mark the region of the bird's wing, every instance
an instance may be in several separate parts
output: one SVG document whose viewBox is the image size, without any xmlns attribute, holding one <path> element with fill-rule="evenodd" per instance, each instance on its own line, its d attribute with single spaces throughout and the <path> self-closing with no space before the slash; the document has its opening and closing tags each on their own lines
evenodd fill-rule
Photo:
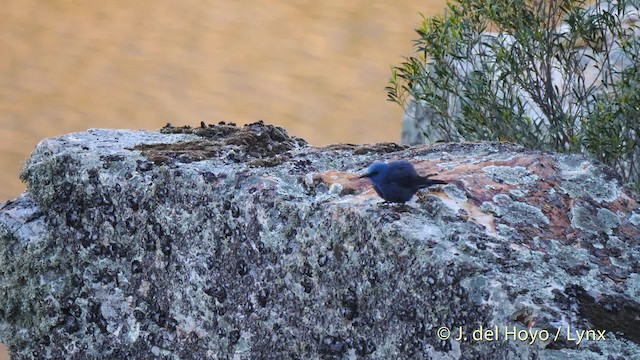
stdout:
<svg viewBox="0 0 640 360">
<path fill-rule="evenodd" d="M 375 191 L 381 198 L 385 198 L 385 195 L 380 187 L 375 184 L 373 184 L 373 187 Z"/>
<path fill-rule="evenodd" d="M 390 167 L 385 180 L 389 183 L 395 183 L 399 186 L 403 188 L 413 188 L 419 181 L 419 177 L 415 170 L 411 164 L 407 162 L 403 162 L 398 166 Z"/>
</svg>

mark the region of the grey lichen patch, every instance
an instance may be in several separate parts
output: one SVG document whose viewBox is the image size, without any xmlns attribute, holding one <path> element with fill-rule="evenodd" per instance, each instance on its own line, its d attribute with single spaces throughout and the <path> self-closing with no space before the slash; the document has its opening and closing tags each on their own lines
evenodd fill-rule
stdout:
<svg viewBox="0 0 640 360">
<path fill-rule="evenodd" d="M 469 294 L 469 298 L 476 306 L 480 307 L 489 300 L 489 292 L 487 291 L 488 285 L 488 279 L 483 275 L 478 275 L 471 277 L 467 278 L 460 284 L 465 288 Z"/>
<path fill-rule="evenodd" d="M 330 194 L 340 194 L 343 192 L 344 188 L 345 187 L 341 185 L 343 184 L 335 183 L 330 186 L 329 191 Z"/>
<path fill-rule="evenodd" d="M 516 197 L 521 198 L 519 197 L 524 197 L 528 191 L 525 190 L 525 191 L 518 189 L 513 189 L 509 191 L 509 193 Z"/>
<path fill-rule="evenodd" d="M 597 212 L 597 217 L 598 223 L 602 224 L 602 228 L 607 234 L 611 234 L 613 229 L 620 225 L 620 218 L 616 214 L 605 208 L 599 208 Z"/>
<path fill-rule="evenodd" d="M 594 234 L 612 234 L 614 229 L 621 224 L 620 218 L 616 214 L 605 208 L 596 208 L 593 204 L 583 201 L 577 201 L 571 209 L 571 223 L 572 227 Z"/>
<path fill-rule="evenodd" d="M 617 182 L 601 173 L 593 173 L 596 167 L 592 166 L 587 171 L 582 173 L 578 172 L 572 175 L 560 184 L 560 188 L 573 198 L 588 197 L 600 203 L 610 202 L 615 200 L 618 196 L 620 190 Z"/>
<path fill-rule="evenodd" d="M 465 192 L 461 189 L 456 186 L 450 185 L 448 185 L 443 187 L 443 191 L 451 198 L 455 200 L 463 201 L 467 201 L 467 196 Z"/>
<path fill-rule="evenodd" d="M 28 189 L 36 196 L 42 206 L 47 206 L 53 202 L 58 196 L 69 196 L 75 187 L 70 182 L 64 181 L 55 183 L 51 186 L 37 186 L 29 187 L 29 184 L 37 184 L 41 181 L 45 182 L 52 177 L 63 178 L 77 176 L 73 167 L 80 166 L 80 161 L 66 154 L 58 155 L 54 155 L 47 151 L 42 151 L 38 161 L 38 166 L 29 166 L 26 163 L 21 170 L 20 175 L 20 179 L 27 184 Z"/>
<path fill-rule="evenodd" d="M 573 154 L 569 154 L 558 159 L 558 164 L 561 165 L 561 170 L 567 172 L 576 171 L 574 170 L 579 169 L 588 164 L 584 156 Z"/>
<path fill-rule="evenodd" d="M 496 209 L 496 208 L 492 202 L 486 201 L 481 204 L 480 209 L 485 213 L 495 213 Z"/>
<path fill-rule="evenodd" d="M 632 213 L 632 214 L 629 218 L 630 223 L 636 226 L 640 226 L 640 214 L 636 213 Z"/>
<path fill-rule="evenodd" d="M 538 227 L 544 226 L 549 224 L 549 219 L 544 215 L 540 209 L 523 202 L 514 201 L 507 195 L 503 194 L 499 194 L 493 197 L 496 208 L 495 213 L 508 223 L 514 225 L 530 225 Z"/>
<path fill-rule="evenodd" d="M 503 224 L 500 224 L 496 225 L 497 235 L 512 242 L 518 242 L 516 243 L 522 242 L 523 238 L 521 234 L 514 228 Z"/>
<path fill-rule="evenodd" d="M 532 184 L 539 179 L 539 176 L 530 172 L 527 168 L 520 166 L 492 166 L 487 166 L 482 169 L 487 175 L 489 177 L 496 182 L 501 183 L 505 183 L 514 185 L 519 184 Z"/>
<path fill-rule="evenodd" d="M 640 299 L 640 274 L 636 273 L 632 273 L 626 280 L 627 285 L 625 293 L 629 295 L 632 298 Z"/>
</svg>

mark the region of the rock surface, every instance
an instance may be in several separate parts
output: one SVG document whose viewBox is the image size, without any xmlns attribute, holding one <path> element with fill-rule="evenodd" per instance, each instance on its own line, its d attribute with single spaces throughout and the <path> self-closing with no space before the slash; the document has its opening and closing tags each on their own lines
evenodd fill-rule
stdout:
<svg viewBox="0 0 640 360">
<path fill-rule="evenodd" d="M 10 347 L 13 358 L 321 359 L 340 358 L 400 359 L 623 359 L 640 358 L 640 209 L 637 196 L 622 188 L 610 170 L 581 157 L 529 151 L 507 144 L 452 144 L 406 148 L 395 144 L 311 146 L 276 127 L 256 123 L 240 128 L 224 124 L 191 129 L 167 127 L 158 132 L 93 130 L 41 141 L 23 169 L 28 192 L 0 208 L 0 339 Z M 421 174 L 434 173 L 451 184 L 419 193 L 405 208 L 383 204 L 364 179 L 356 178 L 373 160 L 409 159 Z"/>
</svg>

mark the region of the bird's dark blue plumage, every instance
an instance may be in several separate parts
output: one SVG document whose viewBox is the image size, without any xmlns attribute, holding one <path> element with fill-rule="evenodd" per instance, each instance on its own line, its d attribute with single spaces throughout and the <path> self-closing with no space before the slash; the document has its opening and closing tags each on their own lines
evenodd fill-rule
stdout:
<svg viewBox="0 0 640 360">
<path fill-rule="evenodd" d="M 418 190 L 437 184 L 447 184 L 443 180 L 429 179 L 427 175 L 425 177 L 418 175 L 412 164 L 407 161 L 401 160 L 388 163 L 379 162 L 375 162 L 368 168 L 367 173 L 361 176 L 361 178 L 369 178 L 377 194 L 386 201 L 398 203 L 403 203 L 410 200 Z"/>
</svg>

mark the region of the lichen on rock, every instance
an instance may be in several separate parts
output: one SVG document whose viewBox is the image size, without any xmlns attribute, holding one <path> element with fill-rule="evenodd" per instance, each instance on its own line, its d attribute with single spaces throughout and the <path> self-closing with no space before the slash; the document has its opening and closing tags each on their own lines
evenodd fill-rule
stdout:
<svg viewBox="0 0 640 360">
<path fill-rule="evenodd" d="M 534 151 L 503 143 L 461 143 L 407 148 L 390 144 L 312 147 L 277 127 L 258 122 L 241 128 L 228 123 L 194 128 L 167 126 L 160 131 L 90 130 L 41 141 L 21 174 L 28 191 L 0 208 L 0 339 L 8 345 L 14 358 L 122 358 L 241 359 L 324 358 L 420 359 L 437 358 L 576 358 L 640 357 L 639 314 L 640 310 L 640 227 L 638 198 L 588 159 Z M 404 208 L 383 204 L 366 180 L 357 177 L 372 161 L 409 159 L 423 175 L 433 173 L 450 184 L 421 192 Z M 498 329 L 497 340 L 486 340 L 486 329 Z M 510 331 L 525 331 L 525 338 L 509 339 Z M 576 334 L 589 330 L 595 336 L 578 340 Z M 483 329 L 483 341 L 472 338 L 477 329 Z M 449 328 L 451 337 L 442 337 L 442 327 Z M 553 336 L 532 340 L 533 333 Z M 605 340 L 594 337 L 604 331 Z"/>
</svg>

